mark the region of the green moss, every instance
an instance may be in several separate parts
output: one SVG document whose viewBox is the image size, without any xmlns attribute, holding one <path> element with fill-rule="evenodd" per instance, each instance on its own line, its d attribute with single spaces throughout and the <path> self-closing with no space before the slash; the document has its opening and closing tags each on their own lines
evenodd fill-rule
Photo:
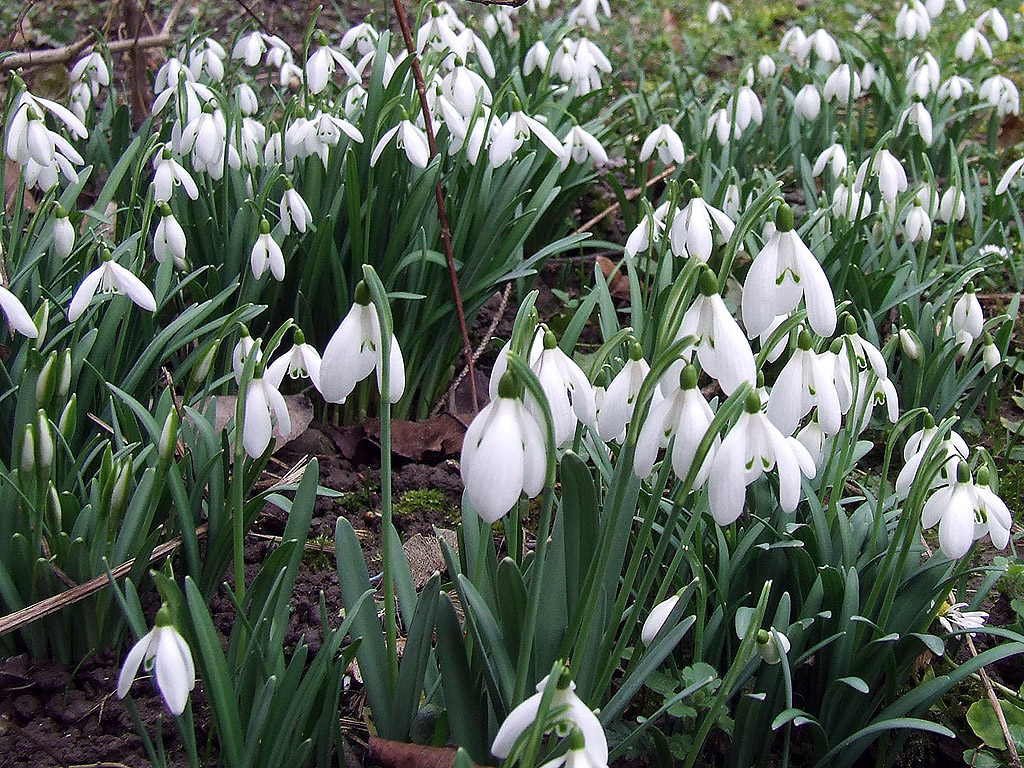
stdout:
<svg viewBox="0 0 1024 768">
<path fill-rule="evenodd" d="M 393 516 L 398 517 L 403 517 L 426 514 L 440 517 L 445 520 L 457 520 L 458 512 L 450 502 L 446 493 L 438 489 L 430 488 L 407 490 L 398 495 L 393 504 Z"/>
</svg>

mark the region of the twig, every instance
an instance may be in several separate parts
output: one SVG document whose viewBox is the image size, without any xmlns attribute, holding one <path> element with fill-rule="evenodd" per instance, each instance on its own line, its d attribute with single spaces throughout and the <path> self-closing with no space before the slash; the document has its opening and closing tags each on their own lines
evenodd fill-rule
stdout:
<svg viewBox="0 0 1024 768">
<path fill-rule="evenodd" d="M 659 174 L 648 180 L 644 187 L 628 190 L 625 194 L 626 199 L 630 201 L 635 199 L 648 188 L 671 175 L 677 169 L 675 164 L 668 166 Z M 621 208 L 621 203 L 617 200 L 616 202 L 592 218 L 582 225 L 576 230 L 576 234 L 588 231 L 598 223 L 611 214 Z"/>
<path fill-rule="evenodd" d="M 100 591 L 110 583 L 108 577 L 105 573 L 71 589 L 40 601 L 20 610 L 0 618 L 0 637 L 40 619 L 58 612 L 68 606 Z M 183 542 L 180 536 L 155 548 L 149 559 L 150 564 L 168 555 Z M 114 579 L 125 577 L 135 564 L 135 557 L 111 570 Z M 207 534 L 208 525 L 204 524 L 195 530 L 198 538 Z"/>
<path fill-rule="evenodd" d="M 1010 765 L 1014 768 L 1022 768 L 1021 760 L 1014 741 L 1009 731 L 1003 711 L 984 666 L 978 669 L 982 685 L 993 708 L 1010 755 Z M 969 650 L 974 657 L 978 656 L 971 635 L 967 633 L 966 637 Z"/>
<path fill-rule="evenodd" d="M 258 15 L 242 0 L 235 0 L 236 4 L 240 6 L 245 12 L 249 16 L 255 21 L 263 32 L 268 35 L 272 35 L 274 34 L 267 26 L 263 19 Z"/>
<path fill-rule="evenodd" d="M 95 47 L 96 43 L 91 34 L 82 39 L 71 44 L 52 49 L 20 52 L 13 54 L 3 59 L 0 63 L 4 69 L 12 70 L 17 68 L 66 62 Z M 159 33 L 136 38 L 118 40 L 107 43 L 105 47 L 110 53 L 114 53 L 128 50 L 167 46 L 174 42 L 173 27 L 185 0 L 176 0 Z"/>
<path fill-rule="evenodd" d="M 459 284 L 452 251 L 451 236 L 444 199 L 444 189 L 439 175 L 435 188 L 435 193 L 440 224 L 440 234 L 446 257 L 456 310 L 463 342 L 463 353 L 466 359 L 470 378 L 473 408 L 478 411 L 478 401 L 474 371 L 474 364 Z M 431 159 L 438 155 L 437 147 L 427 95 L 425 82 L 419 61 L 414 40 L 405 10 L 403 0 L 392 0 L 402 32 L 407 50 L 412 62 L 412 68 L 421 106 Z M 526 0 L 520 0 L 520 4 Z"/>
</svg>

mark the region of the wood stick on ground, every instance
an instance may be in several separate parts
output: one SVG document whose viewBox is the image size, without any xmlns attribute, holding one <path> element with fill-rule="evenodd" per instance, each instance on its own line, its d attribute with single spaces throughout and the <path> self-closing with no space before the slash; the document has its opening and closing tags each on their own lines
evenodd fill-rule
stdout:
<svg viewBox="0 0 1024 768">
<path fill-rule="evenodd" d="M 676 165 L 668 165 L 661 173 L 648 180 L 646 184 L 641 188 L 637 188 L 626 191 L 625 196 L 627 200 L 631 201 L 635 199 L 644 191 L 651 186 L 663 180 L 676 171 Z M 617 200 L 616 202 L 595 216 L 575 230 L 577 234 L 588 231 L 598 223 L 614 212 L 620 209 L 621 205 Z"/>
<path fill-rule="evenodd" d="M 1009 731 L 1003 711 L 984 666 L 978 669 L 982 685 L 992 706 L 1008 749 L 1012 768 L 1022 768 L 1021 760 L 1014 741 Z M 969 633 L 966 637 L 969 650 L 974 657 L 979 656 Z"/>
</svg>

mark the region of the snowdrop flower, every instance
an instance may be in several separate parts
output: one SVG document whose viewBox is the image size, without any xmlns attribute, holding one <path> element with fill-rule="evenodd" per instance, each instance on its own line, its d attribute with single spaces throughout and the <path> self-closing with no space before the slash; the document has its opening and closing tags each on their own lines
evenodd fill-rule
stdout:
<svg viewBox="0 0 1024 768">
<path fill-rule="evenodd" d="M 869 423 L 875 406 L 885 403 L 886 409 L 886 415 L 890 423 L 895 423 L 899 416 L 898 394 L 891 379 L 879 377 L 871 371 L 863 370 L 858 373 L 858 383 L 856 389 L 857 397 L 852 409 L 855 416 L 854 429 L 859 433 L 864 431 Z"/>
<path fill-rule="evenodd" d="M 827 79 L 824 88 L 824 98 L 826 102 L 836 100 L 841 104 L 847 104 L 851 98 L 855 100 L 861 95 L 861 81 L 859 75 L 846 63 L 834 69 Z"/>
<path fill-rule="evenodd" d="M 916 38 L 925 39 L 931 30 L 931 18 L 925 5 L 918 0 L 911 0 L 911 4 L 902 6 L 897 16 L 896 23 L 896 38 L 910 40 Z"/>
<path fill-rule="evenodd" d="M 949 101 L 947 100 L 957 101 L 962 98 L 964 94 L 973 93 L 975 89 L 972 83 L 968 79 L 954 75 L 942 83 L 937 92 L 937 97 L 940 102 Z"/>
<path fill-rule="evenodd" d="M 512 373 L 506 373 L 498 380 L 497 395 L 474 418 L 465 435 L 460 463 L 461 476 L 472 507 L 485 522 L 492 523 L 504 516 L 518 501 L 522 493 L 533 499 L 544 487 L 546 467 L 545 441 L 539 425 L 522 400 L 523 389 Z"/>
<path fill-rule="evenodd" d="M 1004 194 L 1009 188 L 1009 186 L 1015 176 L 1018 175 L 1022 167 L 1024 167 L 1024 157 L 1015 161 L 1009 166 L 1000 179 L 996 187 L 995 194 Z"/>
<path fill-rule="evenodd" d="M 838 62 L 841 58 L 840 50 L 836 41 L 828 32 L 820 28 L 805 38 L 798 58 L 805 61 L 812 51 L 820 62 Z"/>
<path fill-rule="evenodd" d="M 644 203 L 646 213 L 641 218 L 637 226 L 629 235 L 626 242 L 624 252 L 627 257 L 632 257 L 639 253 L 647 250 L 653 242 L 659 241 L 665 226 L 664 220 L 668 214 L 671 203 L 667 200 L 652 212 L 645 199 Z"/>
<path fill-rule="evenodd" d="M 46 190 L 57 184 L 59 172 L 75 183 L 79 178 L 74 166 L 84 164 L 83 158 L 63 136 L 48 129 L 44 121 L 44 109 L 49 111 L 62 121 L 74 135 L 84 138 L 88 135 L 84 125 L 74 113 L 59 104 L 23 92 L 10 118 L 7 134 L 6 151 L 8 157 L 23 167 L 26 186 L 31 187 L 37 185 Z"/>
<path fill-rule="evenodd" d="M 732 130 L 732 126 L 729 119 L 729 114 L 726 109 L 722 108 L 717 110 L 710 115 L 707 122 L 705 133 L 705 138 L 709 138 L 714 134 L 719 144 L 724 145 L 729 141 L 730 133 L 733 133 L 738 138 L 742 133 L 737 125 L 734 133 Z"/>
<path fill-rule="evenodd" d="M 950 321 L 951 329 L 958 335 L 964 332 L 973 341 L 982 335 L 984 327 L 984 317 L 982 307 L 977 297 L 973 283 L 968 283 L 965 293 L 959 297 L 954 306 Z"/>
<path fill-rule="evenodd" d="M 875 66 L 870 62 L 866 62 L 861 70 L 860 77 L 863 90 L 869 90 L 872 86 L 878 76 Z"/>
<path fill-rule="evenodd" d="M 242 59 L 247 67 L 254 67 L 258 65 L 267 47 L 260 32 L 253 31 L 240 37 L 235 44 L 232 50 L 231 57 L 234 59 Z"/>
<path fill-rule="evenodd" d="M 859 218 L 866 218 L 872 211 L 872 200 L 870 194 L 856 187 L 851 188 L 841 183 L 836 186 L 832 198 L 832 214 L 837 218 L 847 217 L 851 222 Z"/>
<path fill-rule="evenodd" d="M 522 69 L 524 77 L 536 70 L 542 73 L 546 70 L 550 55 L 550 51 L 542 39 L 538 39 L 527 51 L 523 62 Z"/>
<path fill-rule="evenodd" d="M 906 173 L 901 164 L 886 148 L 878 152 L 874 157 L 864 161 L 858 170 L 854 185 L 856 189 L 862 189 L 869 173 L 878 177 L 879 189 L 884 200 L 890 203 L 894 202 L 898 194 L 907 190 L 907 178 Z"/>
<path fill-rule="evenodd" d="M 698 373 L 694 366 L 686 365 L 675 379 L 676 385 L 663 399 L 652 405 L 638 437 L 634 459 L 634 472 L 637 477 L 646 478 L 651 474 L 658 452 L 672 444 L 671 463 L 676 476 L 681 480 L 688 476 L 695 460 L 698 448 L 714 418 L 714 414 L 697 385 Z M 717 437 L 698 470 L 694 482 L 694 487 L 700 487 L 707 479 L 712 468 L 715 454 L 721 442 Z"/>
<path fill-rule="evenodd" d="M 170 148 L 165 147 L 153 158 L 154 176 L 151 186 L 153 193 L 154 201 L 158 203 L 170 201 L 173 188 L 180 184 L 190 199 L 196 200 L 199 194 L 197 185 L 187 170 L 174 159 Z"/>
<path fill-rule="evenodd" d="M 933 135 L 933 127 L 931 115 L 923 103 L 916 101 L 902 113 L 897 125 L 897 132 L 901 132 L 905 124 L 913 125 L 926 146 L 931 146 Z"/>
<path fill-rule="evenodd" d="M 535 688 L 537 692 L 514 708 L 502 724 L 491 747 L 491 754 L 500 759 L 508 757 L 515 743 L 534 723 L 538 716 L 542 697 L 548 685 L 555 683 L 556 689 L 550 703 L 550 712 L 565 710 L 559 722 L 555 724 L 556 732 L 562 735 L 577 731 L 582 737 L 588 761 L 587 766 L 606 766 L 608 761 L 607 737 L 597 717 L 575 693 L 575 686 L 570 677 L 566 668 L 559 678 L 553 681 L 546 675 Z"/>
<path fill-rule="evenodd" d="M 724 19 L 727 23 L 732 21 L 732 13 L 726 5 L 718 0 L 712 0 L 707 9 L 706 14 L 708 23 L 714 25 L 718 23 L 720 19 Z"/>
<path fill-rule="evenodd" d="M 930 18 L 934 20 L 941 14 L 945 6 L 945 0 L 924 0 L 926 8 Z"/>
<path fill-rule="evenodd" d="M 776 64 L 773 58 L 769 55 L 765 54 L 759 58 L 757 66 L 758 75 L 763 79 L 769 79 L 775 76 L 776 70 Z"/>
<path fill-rule="evenodd" d="M 529 364 L 536 375 L 548 402 L 554 424 L 556 446 L 560 447 L 571 441 L 574 435 L 577 422 L 591 428 L 596 428 L 596 407 L 593 388 L 586 375 L 578 365 L 558 347 L 555 335 L 550 331 L 545 331 L 541 340 L 542 349 Z M 541 417 L 536 404 L 528 397 L 528 405 L 539 422 Z"/>
<path fill-rule="evenodd" d="M 771 392 L 766 412 L 767 416 L 783 435 L 790 435 L 795 432 L 801 419 L 817 407 L 817 421 L 825 434 L 836 434 L 840 428 L 841 416 L 839 396 L 834 379 L 834 358 L 827 354 L 820 356 L 813 351 L 811 334 L 804 330 L 799 334 L 798 347 L 781 371 Z"/>
<path fill-rule="evenodd" d="M 66 258 L 73 250 L 75 238 L 75 230 L 69 219 L 68 212 L 58 203 L 54 203 L 54 215 L 53 232 L 55 253 L 62 259 Z"/>
<path fill-rule="evenodd" d="M 1000 352 L 993 339 L 990 333 L 986 332 L 983 337 L 982 356 L 984 368 L 986 372 L 990 371 L 1001 363 L 1001 358 Z"/>
<path fill-rule="evenodd" d="M 161 264 L 171 256 L 176 267 L 183 270 L 185 266 L 186 242 L 184 231 L 172 214 L 170 207 L 165 203 L 160 203 L 160 220 L 157 225 L 153 240 L 154 258 Z"/>
<path fill-rule="evenodd" d="M 601 88 L 601 73 L 610 73 L 612 69 L 610 62 L 601 50 L 592 42 L 584 38 L 575 43 L 574 54 L 573 72 L 571 82 L 575 85 L 578 95 L 586 94 Z"/>
<path fill-rule="evenodd" d="M 596 165 L 609 162 L 607 153 L 599 141 L 594 136 L 575 124 L 567 134 L 563 148 L 561 164 L 562 170 L 566 169 L 571 161 L 578 163 L 584 163 L 588 158 L 592 158 Z"/>
<path fill-rule="evenodd" d="M 944 458 L 939 470 L 932 478 L 918 478 L 920 467 L 932 442 L 939 432 L 931 413 L 926 413 L 923 428 L 914 433 L 908 440 L 903 451 L 905 464 L 898 474 L 894 489 L 897 499 L 906 499 L 915 484 L 927 481 L 929 488 L 934 489 L 951 483 L 955 477 L 958 465 L 969 456 L 969 449 L 963 438 L 956 431 L 950 431 L 947 437 L 937 445 L 935 454 Z"/>
<path fill-rule="evenodd" d="M 777 467 L 780 504 L 785 511 L 792 512 L 799 502 L 801 489 L 801 474 L 812 479 L 816 472 L 813 460 L 806 448 L 793 437 L 784 437 L 761 410 L 760 394 L 750 391 L 745 402 L 745 409 L 734 426 L 724 438 L 711 466 L 709 481 L 709 506 L 717 523 L 724 526 L 734 522 L 742 512 L 746 487 L 767 471 Z"/>
<path fill-rule="evenodd" d="M 691 195 L 689 202 L 673 218 L 669 231 L 669 235 L 673 252 L 680 256 L 693 256 L 705 262 L 711 256 L 714 240 L 713 231 L 718 230 L 722 241 L 727 241 L 732 235 L 735 225 L 724 212 L 708 204 L 701 196 L 700 188 L 691 181 L 687 186 Z"/>
<path fill-rule="evenodd" d="M 923 349 L 920 340 L 914 332 L 905 328 L 901 328 L 898 333 L 899 340 L 902 352 L 908 358 L 915 361 L 920 359 L 923 353 Z"/>
<path fill-rule="evenodd" d="M 731 96 L 728 101 L 725 109 L 730 116 L 735 115 L 735 123 L 738 131 L 743 131 L 752 123 L 762 125 L 763 115 L 761 104 L 755 92 L 748 86 L 743 86 L 738 89 L 735 98 Z"/>
<path fill-rule="evenodd" d="M 38 331 L 34 322 L 22 303 L 7 287 L 0 285 L 0 309 L 3 313 L 11 330 L 12 334 L 17 331 L 28 338 L 38 338 Z"/>
<path fill-rule="evenodd" d="M 374 166 L 385 148 L 392 138 L 396 138 L 396 148 L 403 148 L 408 159 L 412 164 L 420 168 L 426 168 L 430 158 L 430 152 L 426 136 L 424 132 L 407 119 L 403 119 L 398 125 L 393 127 L 384 133 L 371 154 L 371 166 Z"/>
<path fill-rule="evenodd" d="M 101 266 L 86 276 L 73 296 L 68 312 L 68 320 L 73 323 L 80 318 L 98 291 L 107 294 L 124 294 L 140 307 L 152 312 L 156 309 L 155 297 L 140 279 L 127 269 L 114 262 L 109 251 L 103 250 Z"/>
<path fill-rule="evenodd" d="M 236 343 L 232 351 L 232 367 L 236 383 L 240 384 L 246 362 L 250 354 L 255 354 L 257 364 L 262 360 L 262 354 L 259 347 L 249 334 L 248 328 L 242 325 L 239 339 Z"/>
<path fill-rule="evenodd" d="M 347 52 L 354 46 L 361 57 L 375 52 L 379 36 L 378 31 L 370 24 L 363 22 L 353 26 L 344 33 L 339 44 L 341 52 Z"/>
<path fill-rule="evenodd" d="M 816 177 L 820 176 L 824 171 L 827 166 L 829 168 L 833 176 L 837 178 L 841 176 L 846 169 L 848 158 L 844 147 L 840 144 L 834 143 L 821 152 L 818 156 L 812 169 L 812 175 Z"/>
<path fill-rule="evenodd" d="M 940 219 L 947 224 L 956 221 L 962 221 L 966 212 L 966 197 L 964 193 L 956 187 L 950 187 L 942 196 L 938 213 Z"/>
<path fill-rule="evenodd" d="M 921 204 L 919 200 L 915 200 L 914 204 L 909 211 L 903 226 L 903 231 L 904 235 L 909 241 L 914 242 L 931 239 L 932 230 L 932 219 L 928 212 Z"/>
<path fill-rule="evenodd" d="M 305 73 L 307 87 L 312 94 L 318 94 L 325 89 L 336 68 L 340 66 L 345 73 L 350 83 L 359 83 L 362 78 L 350 60 L 342 53 L 330 47 L 327 43 L 327 37 L 321 32 L 317 32 L 317 38 L 320 45 L 306 62 Z"/>
<path fill-rule="evenodd" d="M 286 178 L 284 182 L 285 189 L 279 205 L 280 223 L 285 235 L 290 234 L 292 222 L 298 232 L 303 233 L 312 222 L 312 216 L 308 207 L 298 191 L 294 189 L 290 180 Z"/>
<path fill-rule="evenodd" d="M 71 69 L 69 79 L 73 82 L 87 82 L 93 96 L 98 95 L 99 87 L 110 86 L 110 76 L 109 69 L 101 53 L 96 50 L 79 59 Z"/>
<path fill-rule="evenodd" d="M 357 383 L 376 370 L 378 390 L 382 387 L 382 340 L 380 324 L 375 307 L 370 302 L 369 288 L 361 280 L 356 286 L 354 303 L 328 343 L 322 357 L 321 374 L 321 393 L 327 402 L 343 403 Z M 405 372 L 404 359 L 396 338 L 392 335 L 390 347 L 389 368 L 390 379 L 389 398 L 393 404 L 403 396 L 405 388 Z"/>
<path fill-rule="evenodd" d="M 306 342 L 303 332 L 295 328 L 292 348 L 268 365 L 264 374 L 264 379 L 274 387 L 279 389 L 285 373 L 292 379 L 309 378 L 315 388 L 319 391 L 320 381 L 321 357 L 315 348 Z"/>
<path fill-rule="evenodd" d="M 195 668 L 188 644 L 173 626 L 169 610 L 165 604 L 157 613 L 154 628 L 136 643 L 128 653 L 118 678 L 117 697 L 122 700 L 127 694 L 142 664 L 148 670 L 154 670 L 156 684 L 171 713 L 179 717 L 184 711 L 188 696 L 195 684 Z"/>
<path fill-rule="evenodd" d="M 779 51 L 786 53 L 795 58 L 801 58 L 800 54 L 804 49 L 807 37 L 800 26 L 795 26 L 786 31 L 780 41 Z"/>
<path fill-rule="evenodd" d="M 967 62 L 971 61 L 974 57 L 976 50 L 980 49 L 985 58 L 992 59 L 992 49 L 986 38 L 976 28 L 971 27 L 959 38 L 955 50 L 956 57 L 962 61 Z"/>
<path fill-rule="evenodd" d="M 641 634 L 641 640 L 644 645 L 650 645 L 661 630 L 670 615 L 679 601 L 680 595 L 676 594 L 657 604 L 650 612 L 642 627 Z"/>
<path fill-rule="evenodd" d="M 816 119 L 820 113 L 821 105 L 821 98 L 817 88 L 812 82 L 802 87 L 797 94 L 794 100 L 793 106 L 796 113 L 802 119 L 810 121 Z"/>
<path fill-rule="evenodd" d="M 717 279 L 710 269 L 704 268 L 699 279 L 700 292 L 682 318 L 677 339 L 693 336 L 698 360 L 706 373 L 717 380 L 725 394 L 731 394 L 744 382 L 755 385 L 757 371 L 752 351 L 742 331 L 718 292 Z"/>
<path fill-rule="evenodd" d="M 740 191 L 738 185 L 733 183 L 728 185 L 725 190 L 722 205 L 722 212 L 728 217 L 730 221 L 734 221 L 739 217 L 740 209 Z"/>
<path fill-rule="evenodd" d="M 222 111 L 214 107 L 212 103 L 206 103 L 199 114 L 186 125 L 182 132 L 179 146 L 182 153 L 192 153 L 196 163 L 203 166 L 209 171 L 213 167 L 221 166 L 225 149 L 226 137 L 226 124 Z"/>
<path fill-rule="evenodd" d="M 979 484 L 973 483 L 967 463 L 962 461 L 958 465 L 955 481 L 934 492 L 922 508 L 921 523 L 923 530 L 938 525 L 940 546 L 944 554 L 951 559 L 957 559 L 967 554 L 973 542 L 988 533 L 994 546 L 1000 549 L 1005 548 L 1009 540 L 1012 519 L 1006 504 L 987 486 L 988 470 L 984 467 L 979 472 Z"/>
<path fill-rule="evenodd" d="M 602 10 L 606 17 L 610 17 L 611 12 L 607 0 L 579 0 L 578 5 L 570 11 L 567 21 L 570 25 L 587 26 L 596 31 L 600 31 L 600 23 L 598 17 L 598 10 Z"/>
<path fill-rule="evenodd" d="M 255 114 L 259 107 L 256 95 L 251 86 L 246 83 L 242 83 L 236 88 L 235 95 L 236 101 L 242 114 L 248 116 Z"/>
<path fill-rule="evenodd" d="M 492 101 L 492 96 L 489 88 L 483 78 L 468 68 L 460 65 L 453 68 L 441 81 L 441 93 L 447 98 L 460 114 L 466 117 L 472 115 L 478 100 L 485 105 L 490 105 Z"/>
<path fill-rule="evenodd" d="M 997 8 L 994 7 L 987 10 L 977 17 L 974 27 L 979 30 L 988 25 L 992 32 L 998 40 L 1005 42 L 1008 40 L 1009 32 L 1008 25 L 1005 18 Z"/>
<path fill-rule="evenodd" d="M 267 449 L 273 436 L 286 437 L 291 431 L 290 416 L 286 402 L 275 384 L 265 378 L 254 377 L 250 381 L 245 394 L 245 410 L 242 436 L 243 448 L 250 457 L 255 458 L 261 457 Z"/>
<path fill-rule="evenodd" d="M 933 91 L 937 89 L 940 79 L 940 70 L 937 60 L 929 51 L 919 56 L 913 57 L 909 63 L 906 72 L 907 83 L 905 92 L 908 97 L 916 97 L 923 100 Z"/>
<path fill-rule="evenodd" d="M 779 206 L 776 216 L 776 231 L 755 258 L 748 271 L 741 303 L 743 321 L 749 338 L 761 333 L 777 315 L 786 315 L 799 304 L 801 297 L 806 304 L 809 324 L 814 332 L 821 336 L 832 336 L 837 320 L 834 297 L 828 279 L 817 260 L 794 230 L 792 209 L 784 204 Z"/>
<path fill-rule="evenodd" d="M 940 624 L 949 633 L 960 630 L 970 630 L 982 628 L 989 615 L 986 611 L 964 611 L 968 606 L 968 602 L 957 602 L 955 591 L 951 591 L 946 601 L 942 604 L 940 612 L 936 617 Z M 973 637 L 975 633 L 971 632 L 969 636 Z"/>
<path fill-rule="evenodd" d="M 684 162 L 686 156 L 682 141 L 669 124 L 661 124 L 646 138 L 641 148 L 639 157 L 642 162 L 648 160 L 656 149 L 662 163 L 667 165 L 671 162 L 680 163 Z"/>
<path fill-rule="evenodd" d="M 979 89 L 979 97 L 996 109 L 998 116 L 1003 117 L 1009 114 L 1020 114 L 1020 102 L 1019 93 L 1014 82 L 1000 75 L 995 75 L 984 80 Z"/>
<path fill-rule="evenodd" d="M 250 262 L 253 275 L 257 280 L 261 278 L 268 265 L 275 280 L 282 281 L 285 275 L 285 264 L 281 247 L 272 236 L 270 226 L 266 219 L 262 219 L 260 225 L 260 232 L 250 254 Z"/>
<path fill-rule="evenodd" d="M 491 166 L 496 168 L 510 160 L 514 153 L 520 149 L 531 134 L 535 136 L 554 154 L 560 158 L 562 153 L 562 144 L 552 132 L 543 123 L 521 111 L 521 106 L 516 98 L 515 109 L 508 118 L 495 132 L 489 150 L 489 159 Z"/>
<path fill-rule="evenodd" d="M 650 371 L 650 367 L 643 357 L 642 347 L 634 341 L 630 346 L 628 359 L 620 370 L 608 385 L 597 411 L 597 427 L 599 436 L 606 442 L 614 440 L 621 442 L 625 439 L 626 430 L 635 410 L 636 398 L 643 383 Z M 660 394 L 656 388 L 655 399 L 660 401 Z"/>
<path fill-rule="evenodd" d="M 791 645 L 786 635 L 772 627 L 768 630 L 758 630 L 755 647 L 759 656 L 767 663 L 773 665 L 781 662 L 782 654 L 790 651 Z"/>
<path fill-rule="evenodd" d="M 450 16 L 443 15 L 436 6 L 431 8 L 430 15 L 417 32 L 416 45 L 417 54 L 422 55 L 428 45 L 433 51 L 442 52 L 446 50 L 462 54 L 463 59 L 466 55 L 458 38 L 458 32 L 452 28 Z"/>
</svg>

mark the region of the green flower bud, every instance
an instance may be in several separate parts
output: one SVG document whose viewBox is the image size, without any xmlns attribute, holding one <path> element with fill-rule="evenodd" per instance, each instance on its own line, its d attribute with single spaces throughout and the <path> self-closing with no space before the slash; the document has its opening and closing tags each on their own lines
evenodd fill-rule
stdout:
<svg viewBox="0 0 1024 768">
<path fill-rule="evenodd" d="M 754 414 L 759 413 L 761 409 L 761 404 L 760 395 L 755 391 L 751 391 L 746 397 L 744 405 L 745 410 L 747 413 Z"/>
<path fill-rule="evenodd" d="M 361 306 L 365 306 L 371 304 L 370 293 L 365 281 L 360 280 L 356 286 L 354 294 L 354 302 Z"/>
<path fill-rule="evenodd" d="M 781 203 L 776 212 L 776 229 L 783 233 L 794 230 L 794 216 L 792 208 L 787 203 Z"/>
</svg>

